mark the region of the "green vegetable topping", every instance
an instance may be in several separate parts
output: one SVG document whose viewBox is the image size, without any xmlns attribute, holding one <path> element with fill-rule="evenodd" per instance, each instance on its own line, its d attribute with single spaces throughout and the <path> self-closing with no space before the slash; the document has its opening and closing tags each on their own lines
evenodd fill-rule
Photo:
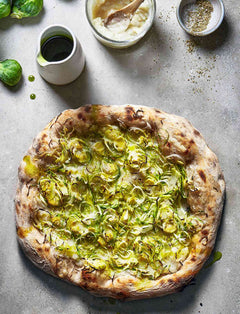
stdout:
<svg viewBox="0 0 240 314">
<path fill-rule="evenodd" d="M 12 12 L 11 17 L 19 19 L 27 17 L 33 17 L 38 15 L 41 11 L 43 7 L 43 0 L 13 0 L 12 3 Z"/>
<path fill-rule="evenodd" d="M 10 86 L 15 86 L 20 80 L 22 76 L 22 68 L 20 64 L 15 60 L 8 59 L 4 61 L 1 61 L 0 64 L 0 80 L 4 83 Z"/>
<path fill-rule="evenodd" d="M 9 15 L 11 11 L 11 2 L 8 0 L 0 0 L 0 19 Z"/>
<path fill-rule="evenodd" d="M 111 277 L 118 272 L 127 271 L 141 278 L 155 279 L 165 274 L 176 272 L 191 252 L 192 236 L 204 227 L 204 222 L 190 211 L 186 202 L 186 196 L 190 185 L 183 162 L 164 156 L 161 151 L 161 144 L 158 136 L 146 131 L 136 128 L 123 129 L 117 126 L 94 127 L 83 136 L 75 131 L 70 132 L 63 132 L 59 140 L 59 146 L 54 151 L 46 153 L 50 163 L 38 171 L 39 175 L 36 181 L 39 193 L 38 208 L 33 216 L 34 226 L 45 234 L 47 238 L 56 248 L 60 255 L 67 256 L 77 261 L 81 261 L 87 269 L 103 271 L 107 276 Z M 36 174 L 29 158 L 25 159 L 29 173 Z"/>
<path fill-rule="evenodd" d="M 33 162 L 31 157 L 28 155 L 26 155 L 23 159 L 23 160 L 25 163 L 25 173 L 29 176 L 33 178 L 38 177 L 39 175 L 39 170 Z"/>
</svg>

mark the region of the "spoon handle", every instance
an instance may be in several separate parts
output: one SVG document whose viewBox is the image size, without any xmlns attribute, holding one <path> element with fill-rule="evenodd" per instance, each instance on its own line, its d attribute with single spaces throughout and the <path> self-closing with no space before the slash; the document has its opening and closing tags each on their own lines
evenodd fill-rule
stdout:
<svg viewBox="0 0 240 314">
<path fill-rule="evenodd" d="M 144 0 L 135 0 L 121 10 L 123 13 L 128 14 L 133 14 L 138 8 Z"/>
</svg>

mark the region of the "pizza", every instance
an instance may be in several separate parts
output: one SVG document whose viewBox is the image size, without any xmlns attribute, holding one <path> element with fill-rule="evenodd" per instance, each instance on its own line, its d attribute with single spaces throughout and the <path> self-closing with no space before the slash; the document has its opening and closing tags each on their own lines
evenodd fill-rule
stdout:
<svg viewBox="0 0 240 314">
<path fill-rule="evenodd" d="M 86 105 L 74 110 L 67 110 L 57 116 L 38 134 L 19 167 L 19 179 L 15 202 L 16 206 L 16 222 L 18 239 L 25 253 L 35 265 L 46 272 L 83 288 L 96 295 L 124 299 L 137 299 L 160 296 L 179 291 L 191 281 L 204 264 L 213 249 L 223 206 L 225 186 L 224 178 L 216 156 L 208 147 L 201 134 L 184 118 L 170 114 L 154 108 L 131 105 L 118 106 Z"/>
</svg>

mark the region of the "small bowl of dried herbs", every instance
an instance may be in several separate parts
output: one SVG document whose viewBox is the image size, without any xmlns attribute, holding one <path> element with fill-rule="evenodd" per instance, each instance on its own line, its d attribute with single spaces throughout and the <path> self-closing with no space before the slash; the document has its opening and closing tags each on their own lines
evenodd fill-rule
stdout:
<svg viewBox="0 0 240 314">
<path fill-rule="evenodd" d="M 177 8 L 177 18 L 180 25 L 186 32 L 194 36 L 204 36 L 208 35 L 212 33 L 219 27 L 223 20 L 225 11 L 224 6 L 222 0 L 181 0 Z"/>
</svg>

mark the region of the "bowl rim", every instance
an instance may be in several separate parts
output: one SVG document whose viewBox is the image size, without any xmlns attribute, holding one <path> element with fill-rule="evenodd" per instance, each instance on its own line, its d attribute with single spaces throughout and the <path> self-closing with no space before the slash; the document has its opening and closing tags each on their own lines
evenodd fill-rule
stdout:
<svg viewBox="0 0 240 314">
<path fill-rule="evenodd" d="M 150 0 L 153 4 L 153 11 L 149 25 L 141 32 L 136 36 L 135 35 L 132 39 L 126 40 L 117 40 L 111 39 L 101 34 L 94 26 L 88 13 L 88 4 L 89 0 L 85 0 L 85 13 L 87 20 L 93 31 L 99 37 L 105 41 L 110 43 L 118 45 L 123 46 L 128 44 L 139 40 L 143 37 L 145 36 L 145 35 L 152 26 L 156 15 L 156 0 Z"/>
<path fill-rule="evenodd" d="M 38 37 L 37 50 L 37 57 L 40 53 L 42 55 L 42 46 L 47 39 L 44 40 L 43 38 L 46 32 L 52 29 L 56 28 L 63 29 L 69 33 L 73 41 L 73 47 L 71 53 L 64 59 L 57 61 L 48 61 L 42 56 L 44 60 L 46 61 L 45 64 L 49 64 L 53 65 L 62 64 L 66 62 L 72 58 L 75 53 L 77 49 L 77 41 L 76 37 L 74 33 L 70 28 L 63 24 L 50 24 L 41 31 Z"/>
<path fill-rule="evenodd" d="M 218 21 L 212 28 L 207 31 L 198 32 L 194 32 L 187 28 L 184 24 L 182 20 L 182 15 L 181 17 L 180 11 L 181 3 L 185 0 L 180 0 L 177 6 L 176 11 L 177 19 L 179 24 L 182 28 L 184 30 L 189 34 L 195 36 L 203 37 L 209 35 L 218 29 L 218 28 L 221 24 L 224 18 L 225 14 L 225 9 L 224 4 L 222 0 L 215 0 L 219 2 L 220 6 L 220 13 L 221 11 L 220 17 Z M 210 1 L 211 3 L 211 0 L 207 0 Z"/>
</svg>

